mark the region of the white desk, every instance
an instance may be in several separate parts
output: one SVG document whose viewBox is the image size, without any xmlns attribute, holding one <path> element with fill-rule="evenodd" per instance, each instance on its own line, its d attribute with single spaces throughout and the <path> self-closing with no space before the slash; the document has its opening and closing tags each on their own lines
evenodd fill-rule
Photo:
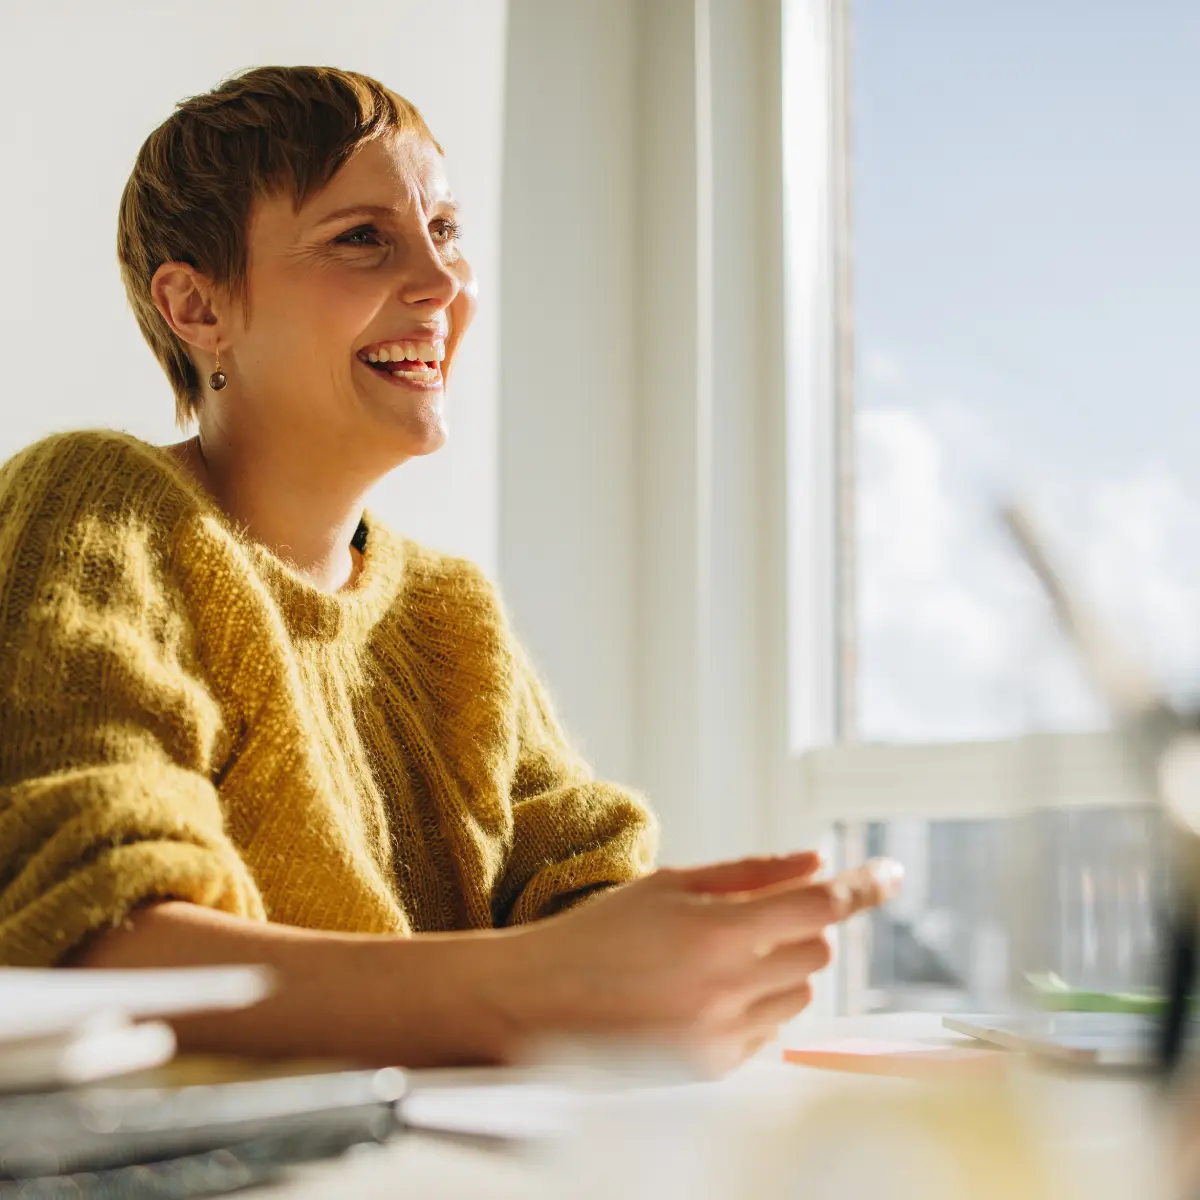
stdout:
<svg viewBox="0 0 1200 1200">
<path fill-rule="evenodd" d="M 299 1170 L 285 1183 L 251 1193 L 266 1200 L 327 1200 L 333 1196 L 367 1200 L 410 1196 L 438 1200 L 539 1200 L 562 1195 L 561 1183 L 545 1165 L 519 1147 L 409 1132 L 385 1148 L 374 1148 L 340 1161 Z M 1086 1075 L 1052 1077 L 1040 1082 L 1027 1101 L 1037 1109 L 1032 1118 L 1050 1140 L 1072 1152 L 1072 1183 L 1081 1195 L 1094 1199 L 1135 1196 L 1151 1199 L 1144 1182 L 1152 1136 L 1153 1107 L 1148 1086 L 1134 1081 Z M 774 1044 L 718 1085 L 700 1085 L 708 1101 L 729 1105 L 731 1111 L 768 1113 L 786 1101 L 796 1104 L 848 1086 L 883 1089 L 911 1087 L 906 1080 L 852 1078 L 784 1063 Z M 792 1031 L 807 1039 L 816 1035 L 959 1040 L 942 1029 L 938 1017 L 921 1014 L 837 1020 L 820 1024 L 800 1022 Z M 502 1072 L 472 1073 L 469 1078 L 497 1083 L 511 1077 Z M 676 1195 L 668 1184 L 657 1194 Z"/>
</svg>

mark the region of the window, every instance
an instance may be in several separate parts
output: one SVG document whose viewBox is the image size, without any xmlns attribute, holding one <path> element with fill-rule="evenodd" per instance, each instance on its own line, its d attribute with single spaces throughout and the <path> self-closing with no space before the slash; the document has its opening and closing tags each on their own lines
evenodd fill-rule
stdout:
<svg viewBox="0 0 1200 1200">
<path fill-rule="evenodd" d="M 926 741 L 1009 736 L 1036 720 L 1062 727 L 1094 727 L 1100 716 L 1065 661 L 1040 676 L 1041 695 L 1029 695 L 1030 660 L 1044 653 L 1025 577 L 993 517 L 998 498 L 1027 493 L 1088 591 L 1106 602 L 1179 690 L 1200 664 L 1200 552 L 1200 420 L 1200 362 L 1192 351 L 1200 308 L 1200 172 L 1190 151 L 1200 136 L 1200 19 L 1187 0 L 1165 0 L 1150 17 L 1135 5 L 1022 2 L 987 6 L 852 0 L 851 84 L 854 271 L 854 391 L 857 417 L 858 735 L 869 740 Z"/>
<path fill-rule="evenodd" d="M 852 507 L 841 536 L 843 745 L 809 755 L 806 778 L 823 813 L 840 822 L 848 854 L 891 852 L 909 865 L 907 896 L 864 928 L 843 957 L 844 1008 L 980 1007 L 1012 986 L 1014 966 L 1051 962 L 1093 986 L 1119 985 L 1149 969 L 1154 820 L 1122 786 L 1104 712 L 1051 627 L 1037 591 L 998 525 L 997 503 L 1017 496 L 1029 501 L 1079 586 L 1148 658 L 1175 697 L 1194 694 L 1200 655 L 1200 365 L 1190 350 L 1200 309 L 1200 174 L 1191 151 L 1200 135 L 1200 18 L 1186 0 L 1165 0 L 1149 19 L 1137 6 L 1015 3 L 989 6 L 850 0 L 833 6 L 832 49 L 846 122 L 849 268 L 842 276 L 844 407 L 853 399 Z M 1036 828 L 1010 818 L 1034 732 L 1061 764 Z M 1043 861 L 1040 944 L 1013 948 L 1013 881 L 1004 864 Z M 1034 838 L 1016 848 L 1008 840 L 1018 828 Z"/>
</svg>

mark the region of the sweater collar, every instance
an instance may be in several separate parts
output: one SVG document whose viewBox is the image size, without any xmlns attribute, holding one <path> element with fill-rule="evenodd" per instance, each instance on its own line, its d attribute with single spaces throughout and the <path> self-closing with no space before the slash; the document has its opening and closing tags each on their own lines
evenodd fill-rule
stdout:
<svg viewBox="0 0 1200 1200">
<path fill-rule="evenodd" d="M 244 551 L 256 573 L 267 586 L 277 604 L 290 636 L 302 640 L 364 642 L 398 596 L 404 578 L 405 542 L 366 510 L 353 540 L 363 557 L 363 565 L 352 585 L 332 594 L 315 587 L 284 559 L 238 530 L 208 492 L 178 464 L 167 450 L 125 434 L 129 442 L 151 452 L 175 486 L 189 494 L 199 511 L 222 528 Z"/>
<path fill-rule="evenodd" d="M 354 584 L 335 593 L 324 592 L 312 585 L 289 564 L 264 546 L 246 539 L 242 539 L 258 572 L 270 588 L 292 637 L 325 641 L 363 641 L 392 605 L 400 589 L 403 576 L 403 541 L 394 535 L 368 511 L 364 513 L 356 541 L 364 540 L 360 532 L 366 531 L 365 544 L 362 549 L 363 563 Z"/>
</svg>

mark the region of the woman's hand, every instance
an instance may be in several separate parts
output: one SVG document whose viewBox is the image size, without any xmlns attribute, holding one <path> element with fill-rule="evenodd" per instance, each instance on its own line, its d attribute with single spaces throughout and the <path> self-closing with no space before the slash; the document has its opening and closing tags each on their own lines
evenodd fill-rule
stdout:
<svg viewBox="0 0 1200 1200">
<path fill-rule="evenodd" d="M 576 909 L 525 929 L 523 952 L 514 957 L 521 971 L 510 1013 L 516 1027 L 536 1034 L 609 1035 L 677 1046 L 714 1073 L 729 1069 L 774 1036 L 779 1025 L 806 1007 L 812 997 L 810 977 L 831 962 L 827 927 L 889 898 L 897 890 L 903 870 L 891 860 L 878 860 L 828 880 L 813 879 L 821 863 L 816 853 L 804 853 L 785 858 L 755 859 L 686 870 L 666 869 L 594 899 Z"/>
</svg>

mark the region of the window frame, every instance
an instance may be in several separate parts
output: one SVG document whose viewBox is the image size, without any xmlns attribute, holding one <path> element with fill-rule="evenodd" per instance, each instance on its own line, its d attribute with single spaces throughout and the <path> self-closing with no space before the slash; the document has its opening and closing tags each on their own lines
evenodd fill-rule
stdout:
<svg viewBox="0 0 1200 1200">
<path fill-rule="evenodd" d="M 993 740 L 891 744 L 859 741 L 855 724 L 856 627 L 855 449 L 851 283 L 850 82 L 848 0 L 780 0 L 783 284 L 783 370 L 787 659 L 785 790 L 772 824 L 777 842 L 785 847 L 818 840 L 837 857 L 858 857 L 866 823 L 894 820 L 986 820 L 1010 816 L 1051 793 L 1057 808 L 1098 808 L 1136 804 L 1144 799 L 1127 747 L 1110 732 L 1043 733 Z M 866 981 L 866 940 L 861 923 L 840 931 L 839 972 L 818 997 L 822 1013 L 847 1011 Z"/>
</svg>

